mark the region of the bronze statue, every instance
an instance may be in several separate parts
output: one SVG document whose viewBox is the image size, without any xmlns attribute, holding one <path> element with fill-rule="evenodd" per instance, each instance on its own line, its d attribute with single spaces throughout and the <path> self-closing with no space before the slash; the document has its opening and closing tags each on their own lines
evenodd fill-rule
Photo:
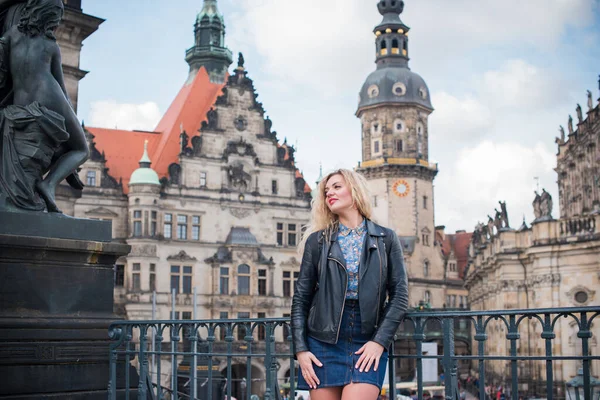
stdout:
<svg viewBox="0 0 600 400">
<path fill-rule="evenodd" d="M 62 18 L 64 11 L 63 0 L 0 0 L 0 13 L 4 20 L 0 48 L 0 141 L 0 209 L 20 209 L 34 211 L 60 212 L 55 201 L 55 188 L 65 177 L 71 186 L 81 189 L 83 185 L 74 171 L 89 157 L 89 150 L 84 132 L 71 105 L 65 88 L 60 51 L 54 33 Z"/>
</svg>

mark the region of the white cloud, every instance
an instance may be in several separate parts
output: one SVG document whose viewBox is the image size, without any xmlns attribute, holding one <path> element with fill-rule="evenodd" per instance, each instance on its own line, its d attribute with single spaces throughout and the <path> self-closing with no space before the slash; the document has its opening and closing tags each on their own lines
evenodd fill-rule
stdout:
<svg viewBox="0 0 600 400">
<path fill-rule="evenodd" d="M 459 229 L 472 229 L 476 222 L 486 220 L 488 214 L 492 215 L 494 208 L 499 208 L 498 201 L 506 201 L 512 228 L 519 228 L 524 214 L 528 221 L 532 221 L 532 208 L 533 192 L 536 188 L 535 176 L 539 178 L 540 185 L 556 196 L 555 174 L 553 170 L 556 160 L 555 156 L 542 142 L 530 148 L 515 142 L 496 142 L 485 140 L 475 146 L 462 149 L 457 155 L 455 163 L 441 173 L 450 176 L 437 182 L 437 195 L 443 192 L 443 197 L 436 197 L 437 222 L 449 226 L 450 230 Z"/>
<path fill-rule="evenodd" d="M 460 99 L 446 92 L 432 93 L 432 101 L 436 110 L 430 117 L 430 143 L 443 145 L 449 142 L 470 142 L 486 134 L 493 125 L 493 119 L 489 109 L 477 98 L 472 95 L 468 95 Z"/>
<path fill-rule="evenodd" d="M 521 59 L 507 60 L 499 69 L 485 72 L 478 86 L 481 94 L 490 104 L 500 107 L 518 108 L 523 107 L 528 109 L 537 108 L 545 108 L 563 100 L 564 89 L 566 85 L 562 83 L 560 79 L 553 76 L 550 72 L 537 67 Z"/>
<path fill-rule="evenodd" d="M 109 128 L 116 128 L 126 130 L 153 130 L 162 116 L 162 114 L 158 106 L 155 102 L 147 102 L 140 104 L 119 103 L 114 100 L 103 100 L 91 102 L 90 120 L 85 122 L 90 126 Z"/>
<path fill-rule="evenodd" d="M 373 63 L 375 56 L 373 29 L 381 20 L 375 1 L 321 0 L 304 0 L 300 3 L 280 0 L 236 0 L 236 13 L 228 16 L 228 42 L 231 48 L 253 48 L 264 58 L 263 65 L 267 74 L 275 79 L 284 79 L 286 83 L 306 85 L 320 89 L 325 96 L 347 91 L 358 92 L 361 83 L 374 68 Z M 569 27 L 582 28 L 593 23 L 599 0 L 506 0 L 502 1 L 444 0 L 408 1 L 401 19 L 413 28 L 409 48 L 412 57 L 429 72 L 439 69 L 447 58 L 463 58 L 470 51 L 500 46 L 512 50 L 529 44 L 557 53 L 558 44 Z"/>
</svg>

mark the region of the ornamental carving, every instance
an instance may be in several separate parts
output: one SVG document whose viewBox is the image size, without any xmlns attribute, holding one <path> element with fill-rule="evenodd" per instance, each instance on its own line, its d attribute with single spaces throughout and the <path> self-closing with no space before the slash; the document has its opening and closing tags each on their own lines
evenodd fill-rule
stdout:
<svg viewBox="0 0 600 400">
<path fill-rule="evenodd" d="M 239 219 L 241 219 L 245 218 L 251 214 L 251 210 L 246 208 L 232 207 L 230 207 L 229 210 L 231 214 L 235 217 Z"/>
<path fill-rule="evenodd" d="M 236 165 L 230 165 L 227 169 L 227 175 L 229 183 L 230 188 L 237 190 L 241 192 L 246 192 L 250 186 L 251 180 L 251 175 L 244 171 L 244 164 L 238 164 Z"/>
<path fill-rule="evenodd" d="M 183 250 L 180 251 L 180 252 L 174 255 L 167 257 L 167 260 L 180 261 L 184 262 L 185 261 L 197 261 L 197 259 L 196 258 L 189 255 Z"/>
<path fill-rule="evenodd" d="M 157 253 L 157 250 L 155 245 L 149 244 L 144 244 L 142 245 L 132 245 L 132 249 L 130 255 L 131 256 L 139 256 L 156 257 Z"/>
</svg>

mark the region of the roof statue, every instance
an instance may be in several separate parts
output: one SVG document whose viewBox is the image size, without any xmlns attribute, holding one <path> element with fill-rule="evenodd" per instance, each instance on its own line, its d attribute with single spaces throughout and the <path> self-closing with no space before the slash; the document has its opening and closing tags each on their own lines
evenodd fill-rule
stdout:
<svg viewBox="0 0 600 400">
<path fill-rule="evenodd" d="M 536 190 L 535 192 L 536 196 L 533 202 L 534 214 L 535 218 L 534 223 L 539 222 L 551 220 L 553 219 L 551 213 L 552 213 L 553 203 L 552 196 L 543 188 L 541 196 Z"/>
<path fill-rule="evenodd" d="M 66 178 L 69 184 L 75 188 L 82 189 L 83 185 L 76 174 L 77 169 L 90 155 L 84 131 L 78 120 L 69 100 L 65 86 L 60 51 L 54 33 L 62 18 L 64 11 L 63 0 L 0 0 L 0 18 L 3 26 L 0 41 L 0 140 L 0 210 L 19 210 L 61 212 L 55 201 L 55 190 L 57 185 Z"/>
<path fill-rule="evenodd" d="M 583 121 L 582 109 L 580 104 L 577 104 L 576 110 L 578 119 L 578 123 L 581 124 Z"/>
<path fill-rule="evenodd" d="M 238 55 L 238 68 L 242 68 L 243 70 L 244 66 L 245 60 L 243 55 L 242 52 L 239 52 Z"/>
<path fill-rule="evenodd" d="M 587 90 L 587 104 L 590 111 L 593 109 L 593 105 L 592 92 L 589 90 Z"/>
<path fill-rule="evenodd" d="M 571 115 L 569 115 L 568 124 L 569 135 L 572 135 L 574 131 L 573 126 L 573 119 Z"/>
</svg>

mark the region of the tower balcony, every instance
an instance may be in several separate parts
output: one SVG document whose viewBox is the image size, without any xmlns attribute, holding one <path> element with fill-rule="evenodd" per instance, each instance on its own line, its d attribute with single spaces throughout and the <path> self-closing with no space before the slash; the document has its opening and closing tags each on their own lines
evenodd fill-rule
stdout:
<svg viewBox="0 0 600 400">
<path fill-rule="evenodd" d="M 388 165 L 397 165 L 416 166 L 420 166 L 433 171 L 438 172 L 438 163 L 432 163 L 422 159 L 410 158 L 403 158 L 381 157 L 371 160 L 365 161 L 359 164 L 359 169 L 376 167 Z"/>
</svg>

